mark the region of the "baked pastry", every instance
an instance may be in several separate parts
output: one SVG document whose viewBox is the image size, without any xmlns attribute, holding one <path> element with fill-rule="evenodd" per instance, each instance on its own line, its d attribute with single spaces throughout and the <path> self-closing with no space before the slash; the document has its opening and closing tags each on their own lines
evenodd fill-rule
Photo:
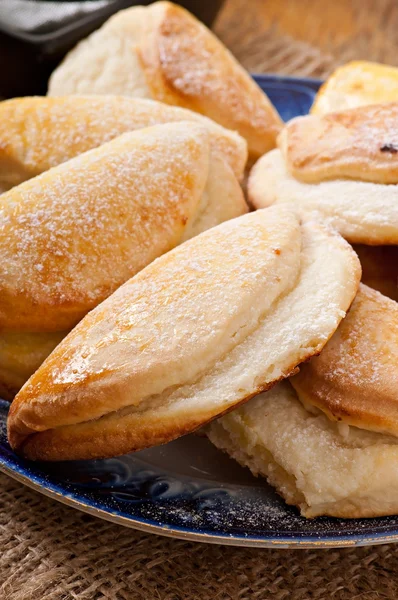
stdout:
<svg viewBox="0 0 398 600">
<path fill-rule="evenodd" d="M 239 184 L 228 165 L 217 155 L 210 154 L 208 129 L 196 123 L 182 122 L 155 126 L 123 135 L 95 149 L 83 154 L 20 185 L 0 196 L 2 223 L 0 231 L 0 329 L 16 331 L 60 331 L 73 327 L 86 313 L 114 291 L 120 285 L 158 256 L 194 235 L 227 219 L 243 214 L 247 210 Z"/>
<path fill-rule="evenodd" d="M 249 467 L 253 474 L 266 477 L 288 504 L 298 506 L 302 516 L 309 518 L 325 515 L 343 518 L 373 517 L 398 514 L 398 438 L 353 427 L 331 420 L 322 412 L 314 408 L 307 411 L 289 382 L 282 382 L 269 391 L 252 399 L 248 403 L 209 425 L 206 429 L 209 439 L 220 449 L 226 452 L 243 466 Z"/>
<path fill-rule="evenodd" d="M 352 108 L 360 106 L 385 102 L 398 101 L 398 68 L 373 62 L 361 61 L 352 61 L 336 69 L 319 90 L 310 113 L 319 115 Z"/>
<path fill-rule="evenodd" d="M 289 504 L 297 505 L 305 517 L 325 515 L 346 518 L 374 517 L 398 513 L 398 304 L 362 284 L 348 314 L 319 356 L 313 358 L 287 383 L 282 383 L 210 425 L 207 429 L 211 441 L 256 474 L 265 476 Z"/>
<path fill-rule="evenodd" d="M 146 7 L 140 6 L 121 11 L 112 17 L 97 31 L 81 42 L 69 53 L 50 78 L 48 94 L 54 96 L 73 94 L 116 94 L 154 99 L 169 104 L 185 107 L 205 115 L 224 126 L 237 131 L 247 140 L 251 157 L 258 157 L 274 147 L 276 136 L 283 123 L 268 98 L 218 39 L 189 12 L 170 2 L 156 2 Z"/>
<path fill-rule="evenodd" d="M 398 436 L 398 303 L 362 284 L 347 316 L 321 354 L 302 367 L 300 373 L 291 380 L 300 398 L 306 405 L 310 404 L 316 406 L 325 412 L 330 419 L 363 429 Z"/>
<path fill-rule="evenodd" d="M 362 282 L 368 286 L 379 291 L 384 295 L 398 302 L 398 246 L 377 246 L 355 245 L 353 247 L 360 260 L 362 269 Z"/>
<path fill-rule="evenodd" d="M 313 222 L 301 223 L 294 212 L 283 206 L 243 216 L 205 232 L 158 259 L 117 290 L 112 296 L 86 316 L 55 350 L 16 396 L 9 413 L 9 439 L 13 448 L 30 459 L 57 460 L 112 456 L 166 442 L 193 430 L 291 374 L 299 363 L 320 351 L 342 319 L 356 292 L 360 276 L 359 262 L 351 247 L 338 235 Z"/>
<path fill-rule="evenodd" d="M 258 208 L 265 207 L 276 202 L 291 203 L 318 219 L 322 219 L 334 227 L 350 242 L 375 245 L 398 244 L 398 138 L 395 124 L 398 117 L 398 102 L 386 104 L 361 107 L 343 112 L 324 115 L 299 117 L 290 121 L 278 138 L 279 149 L 271 152 L 260 159 L 253 169 L 249 179 L 248 188 L 250 201 Z"/>
<path fill-rule="evenodd" d="M 114 291 L 121 284 L 157 257 L 187 239 L 223 221 L 244 214 L 247 209 L 240 186 L 230 168 L 219 154 L 210 148 L 208 129 L 193 121 L 160 125 L 126 134 L 42 174 L 0 196 L 1 225 L 0 230 L 0 246 L 2 258 L 0 269 L 0 356 L 3 361 L 0 370 L 0 389 L 9 398 L 46 357 L 67 330 L 73 327 L 86 313 Z"/>
<path fill-rule="evenodd" d="M 352 61 L 340 67 L 332 74 L 321 88 L 311 109 L 312 114 L 320 115 L 328 113 L 371 104 L 398 101 L 398 68 L 365 61 Z M 355 245 L 354 248 L 360 258 L 362 269 L 362 280 L 365 284 L 398 301 L 398 246 L 377 246 Z"/>
<path fill-rule="evenodd" d="M 7 400 L 12 400 L 21 387 L 38 368 L 68 332 L 23 333 L 19 332 L 3 332 L 0 333 L 0 398 Z"/>
<path fill-rule="evenodd" d="M 213 152 L 218 151 L 232 169 L 238 179 L 242 179 L 247 158 L 247 143 L 238 134 L 222 127 L 207 118 L 185 109 L 167 106 L 155 101 L 117 96 L 69 96 L 56 98 L 40 97 L 28 97 L 11 99 L 0 103 L 0 191 L 4 191 L 28 179 L 115 138 L 123 133 L 158 124 L 180 121 L 194 121 L 208 128 L 211 135 L 210 141 Z"/>
</svg>

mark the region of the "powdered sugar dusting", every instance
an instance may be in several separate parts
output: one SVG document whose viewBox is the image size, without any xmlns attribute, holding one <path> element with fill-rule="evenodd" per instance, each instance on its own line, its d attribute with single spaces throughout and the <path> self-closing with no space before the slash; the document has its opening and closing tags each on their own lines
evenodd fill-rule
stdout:
<svg viewBox="0 0 398 600">
<path fill-rule="evenodd" d="M 338 333 L 333 343 L 338 345 L 338 350 L 332 358 L 330 373 L 326 373 L 326 379 L 334 380 L 347 381 L 355 385 L 357 389 L 370 386 L 374 398 L 378 396 L 377 390 L 381 388 L 386 378 L 397 379 L 396 367 L 398 363 L 398 305 L 387 299 L 377 292 L 362 285 L 360 290 L 346 319 L 341 325 Z"/>
<path fill-rule="evenodd" d="M 209 155 L 206 129 L 194 124 L 177 123 L 126 134 L 99 148 L 76 158 L 23 184 L 0 197 L 0 247 L 3 260 L 0 272 L 0 281 L 3 289 L 9 294 L 23 295 L 28 303 L 51 307 L 65 306 L 65 310 L 72 310 L 70 326 L 80 316 L 156 257 L 177 244 L 182 237 L 186 225 L 193 216 L 199 203 L 207 175 Z"/>
<path fill-rule="evenodd" d="M 160 393 L 166 385 L 173 386 L 181 379 L 181 362 L 184 361 L 184 376 L 188 379 L 194 378 L 208 365 L 215 362 L 220 355 L 236 345 L 250 333 L 275 299 L 293 285 L 300 262 L 300 227 L 293 213 L 278 209 L 269 211 L 269 215 L 256 213 L 225 224 L 186 243 L 181 247 L 156 261 L 117 291 L 84 321 L 83 340 L 78 327 L 69 339 L 75 351 L 70 353 L 66 373 L 57 373 L 57 383 L 65 376 L 70 383 L 71 373 L 76 372 L 77 380 L 85 368 L 88 378 L 107 362 L 109 368 L 119 370 L 122 362 L 128 372 L 136 372 L 134 387 L 128 398 L 129 403 L 139 402 L 148 394 Z M 90 348 L 96 348 L 90 354 L 90 363 L 82 359 Z M 273 250 L 277 244 L 280 250 L 278 255 Z M 102 317 L 108 314 L 105 327 Z M 260 295 L 265 288 L 268 293 Z"/>
<path fill-rule="evenodd" d="M 370 181 L 377 183 L 394 184 L 398 183 L 398 102 L 377 105 L 365 106 L 346 111 L 318 116 L 314 115 L 296 118 L 288 124 L 281 137 L 280 142 L 289 169 L 295 177 L 303 181 L 314 182 L 342 177 Z"/>
<path fill-rule="evenodd" d="M 193 239 L 157 260 L 120 289 L 82 321 L 46 362 L 45 369 L 49 401 L 45 408 L 48 415 L 56 405 L 57 423 L 70 423 L 69 398 L 84 403 L 85 409 L 81 422 L 68 429 L 68 435 L 77 435 L 86 425 L 102 435 L 104 429 L 128 427 L 130 439 L 137 437 L 134 447 L 142 447 L 142 432 L 154 431 L 160 423 L 163 437 L 170 427 L 170 435 L 175 436 L 176 423 L 183 428 L 198 426 L 259 390 L 288 375 L 299 363 L 320 350 L 336 328 L 342 315 L 354 296 L 359 278 L 359 266 L 355 254 L 340 237 L 315 224 L 300 226 L 293 213 L 279 207 L 265 211 L 258 211 L 222 225 Z M 53 403 L 59 392 L 64 397 L 66 383 L 68 387 L 68 398 L 60 415 L 59 403 Z M 34 390 L 36 375 L 24 391 Z M 85 423 L 89 406 L 90 424 Z"/>
<path fill-rule="evenodd" d="M 50 83 L 50 94 L 103 93 L 119 93 L 126 96 L 151 97 L 166 103 L 187 107 L 206 115 L 222 125 L 240 132 L 249 142 L 249 151 L 258 156 L 274 147 L 276 136 L 282 126 L 282 121 L 264 93 L 221 43 L 193 17 L 172 3 L 155 3 L 148 7 L 133 7 L 117 14 L 74 49 L 52 75 Z"/>
<path fill-rule="evenodd" d="M 42 98 L 38 97 L 13 99 L 0 104 L 0 138 L 2 146 L 2 155 L 11 161 L 15 161 L 21 180 L 36 175 L 115 138 L 123 133 L 163 123 L 189 121 L 201 124 L 209 130 L 212 148 L 220 153 L 230 165 L 238 178 L 242 176 L 247 154 L 244 140 L 234 132 L 226 130 L 208 119 L 188 110 L 176 107 L 167 106 L 151 100 L 136 99 L 119 96 L 68 96 L 56 98 Z"/>
<path fill-rule="evenodd" d="M 173 5 L 168 5 L 159 28 L 158 47 L 161 72 L 171 88 L 177 90 L 179 98 L 184 98 L 188 105 L 193 98 L 195 106 L 201 106 L 204 113 L 228 127 L 250 131 L 249 138 L 257 153 L 263 153 L 274 146 L 276 135 L 281 127 L 281 121 L 267 97 L 233 58 L 222 44 L 202 25 L 192 17 Z"/>
</svg>

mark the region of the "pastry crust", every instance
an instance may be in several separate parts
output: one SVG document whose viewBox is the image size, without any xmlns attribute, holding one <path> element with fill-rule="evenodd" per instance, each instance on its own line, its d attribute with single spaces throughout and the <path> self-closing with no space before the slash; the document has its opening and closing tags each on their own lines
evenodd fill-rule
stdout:
<svg viewBox="0 0 398 600">
<path fill-rule="evenodd" d="M 55 98 L 43 97 L 29 97 L 12 99 L 0 103 L 0 190 L 4 191 L 28 179 L 115 138 L 124 133 L 159 124 L 183 121 L 193 121 L 209 129 L 210 143 L 213 152 L 219 152 L 232 169 L 238 179 L 242 179 L 247 158 L 247 145 L 244 139 L 236 133 L 222 127 L 207 118 L 185 109 L 168 106 L 152 100 L 119 96 L 68 96 Z"/>
<path fill-rule="evenodd" d="M 306 183 L 299 181 L 289 173 L 280 150 L 273 150 L 259 160 L 251 171 L 248 184 L 249 201 L 258 209 L 277 203 L 290 204 L 316 219 L 323 221 L 335 228 L 351 243 L 374 245 L 398 245 L 398 185 L 388 185 L 344 179 L 314 183 Z"/>
<path fill-rule="evenodd" d="M 224 126 L 237 131 L 247 140 L 252 158 L 259 156 L 275 146 L 276 136 L 282 127 L 282 121 L 267 97 L 225 47 L 211 32 L 186 10 L 170 2 L 157 2 L 147 7 L 134 7 L 117 13 L 99 30 L 81 42 L 67 56 L 51 77 L 49 84 L 49 96 L 82 93 L 115 93 L 156 99 L 166 103 L 185 107 L 205 115 Z"/>
<path fill-rule="evenodd" d="M 373 62 L 361 61 L 352 61 L 336 69 L 322 86 L 311 109 L 311 113 L 319 115 L 361 106 L 386 102 L 398 101 L 398 68 Z"/>
<path fill-rule="evenodd" d="M 398 102 L 379 105 L 367 106 L 320 116 L 310 115 L 296 118 L 288 123 L 278 138 L 278 145 L 281 150 L 288 170 L 297 180 L 309 183 L 317 183 L 321 181 L 346 178 L 383 184 L 398 184 Z"/>
<path fill-rule="evenodd" d="M 223 221 L 245 213 L 247 209 L 240 186 L 230 168 L 218 154 L 213 155 L 210 148 L 208 129 L 192 121 L 160 125 L 125 134 L 95 149 L 83 154 L 20 185 L 0 196 L 1 227 L 0 232 L 0 248 L 2 259 L 0 270 L 0 329 L 31 332 L 62 331 L 71 328 L 91 309 L 108 296 L 120 285 L 156 258 L 191 236 Z"/>
<path fill-rule="evenodd" d="M 303 403 L 315 406 L 324 411 L 331 420 L 336 420 L 359 428 L 398 436 L 398 303 L 361 284 L 359 291 L 347 316 L 321 354 L 302 367 L 299 374 L 290 380 Z"/>
<path fill-rule="evenodd" d="M 309 518 L 325 515 L 343 518 L 357 518 L 395 515 L 398 511 L 398 441 L 396 437 L 367 431 L 330 421 L 327 416 L 314 408 L 310 411 L 305 408 L 288 382 L 282 382 L 268 392 L 260 395 L 241 407 L 206 427 L 209 438 L 219 448 L 225 451 L 242 465 L 250 468 L 254 475 L 265 476 L 287 503 L 295 505 L 300 509 L 302 515 Z"/>
<path fill-rule="evenodd" d="M 355 295 L 360 277 L 359 261 L 349 245 L 338 235 L 315 223 L 302 224 L 290 209 L 276 207 L 239 218 L 205 232 L 158 259 L 124 285 L 85 318 L 57 348 L 24 387 L 13 402 L 9 416 L 9 439 L 13 448 L 32 459 L 56 460 L 111 456 L 169 441 L 200 426 L 292 373 L 298 364 L 319 352 L 335 330 Z"/>
<path fill-rule="evenodd" d="M 5 332 L 0 332 L 0 398 L 11 401 L 16 394 L 28 379 L 39 367 L 58 344 L 69 332 L 33 333 Z"/>
</svg>

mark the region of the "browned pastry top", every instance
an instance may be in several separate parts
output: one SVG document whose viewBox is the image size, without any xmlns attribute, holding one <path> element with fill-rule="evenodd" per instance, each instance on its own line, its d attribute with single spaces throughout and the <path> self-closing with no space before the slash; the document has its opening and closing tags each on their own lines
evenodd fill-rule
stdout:
<svg viewBox="0 0 398 600">
<path fill-rule="evenodd" d="M 155 8 L 162 9 L 162 15 L 157 25 L 143 42 L 138 52 L 147 75 L 146 80 L 156 99 L 173 104 L 179 104 L 206 115 L 227 127 L 238 130 L 242 136 L 250 140 L 251 152 L 255 149 L 258 155 L 275 146 L 275 139 L 282 126 L 280 118 L 268 99 L 243 69 L 233 58 L 225 46 L 191 15 L 180 7 L 168 2 L 157 3 Z"/>
<path fill-rule="evenodd" d="M 290 379 L 300 398 L 305 404 L 314 405 L 322 410 L 332 419 L 368 430 L 387 433 L 398 436 L 398 303 L 361 284 L 359 291 L 346 318 L 342 322 L 338 329 L 321 354 L 302 367 L 299 374 Z"/>
<path fill-rule="evenodd" d="M 83 154 L 13 188 L 0 196 L 0 328 L 15 331 L 37 332 L 69 330 L 91 309 L 108 296 L 119 286 L 153 260 L 186 239 L 218 223 L 246 212 L 246 207 L 239 184 L 231 170 L 218 155 L 211 154 L 208 130 L 197 123 L 182 122 L 160 125 L 125 134 L 95 149 Z"/>
<path fill-rule="evenodd" d="M 311 115 L 294 119 L 289 123 L 280 135 L 278 142 L 284 156 L 288 169 L 295 178 L 305 182 L 317 182 L 329 179 L 349 178 L 377 183 L 390 184 L 398 184 L 398 102 L 366 106 L 320 116 Z"/>
</svg>

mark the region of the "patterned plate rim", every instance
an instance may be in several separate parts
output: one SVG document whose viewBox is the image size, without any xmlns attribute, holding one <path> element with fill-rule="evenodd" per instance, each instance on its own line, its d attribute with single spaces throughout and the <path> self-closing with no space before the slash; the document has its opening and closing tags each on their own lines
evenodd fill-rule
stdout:
<svg viewBox="0 0 398 600">
<path fill-rule="evenodd" d="M 354 534 L 350 536 L 335 537 L 322 535 L 317 538 L 308 536 L 300 538 L 287 536 L 276 539 L 269 536 L 254 536 L 248 537 L 226 534 L 203 533 L 187 529 L 154 523 L 141 518 L 124 517 L 110 510 L 106 511 L 54 490 L 52 485 L 44 485 L 10 468 L 0 458 L 0 471 L 37 492 L 43 495 L 76 509 L 107 521 L 144 532 L 165 536 L 182 540 L 225 545 L 268 548 L 280 548 L 297 549 L 316 548 L 320 549 L 375 545 L 398 542 L 398 531 L 392 532 L 388 535 L 382 532 L 369 536 L 361 534 Z"/>
</svg>

